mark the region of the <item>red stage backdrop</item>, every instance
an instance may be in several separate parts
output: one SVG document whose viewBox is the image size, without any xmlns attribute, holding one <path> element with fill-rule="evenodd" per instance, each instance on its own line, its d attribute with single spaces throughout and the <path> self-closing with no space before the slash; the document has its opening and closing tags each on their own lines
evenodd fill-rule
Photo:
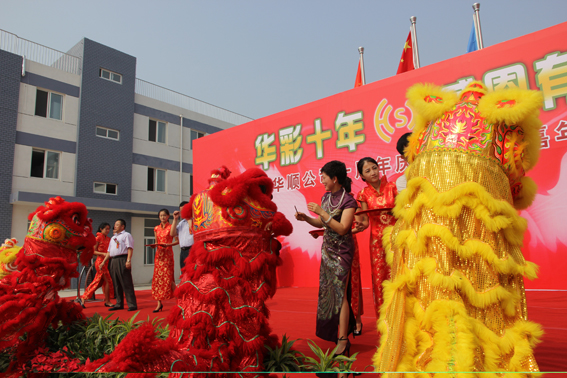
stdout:
<svg viewBox="0 0 567 378">
<path fill-rule="evenodd" d="M 406 106 L 405 91 L 416 82 L 428 82 L 461 91 L 470 80 L 482 80 L 490 90 L 511 87 L 541 90 L 545 98 L 545 105 L 540 117 L 543 122 L 540 161 L 529 174 L 540 187 L 533 205 L 522 213 L 530 225 L 525 236 L 523 252 L 526 258 L 540 266 L 539 279 L 525 284 L 532 289 L 567 289 L 567 106 L 567 22 L 550 28 L 474 52 L 350 90 L 199 139 L 194 142 L 195 191 L 204 190 L 210 170 L 226 164 L 236 175 L 250 167 L 262 167 L 274 182 L 274 199 L 280 209 L 293 223 L 294 233 L 283 240 L 282 256 L 284 263 L 278 272 L 279 286 L 318 286 L 321 239 L 315 240 L 308 233 L 312 226 L 294 219 L 295 208 L 308 214 L 306 204 L 311 201 L 319 203 L 325 189 L 320 182 L 319 169 L 329 160 L 345 161 L 354 182 L 353 190 L 354 195 L 365 185 L 356 172 L 356 162 L 367 155 L 378 160 L 381 172 L 394 181 L 406 168 L 395 148 L 398 137 L 412 129 L 412 111 Z M 357 237 L 361 248 L 362 281 L 364 287 L 370 287 L 368 230 Z"/>
</svg>

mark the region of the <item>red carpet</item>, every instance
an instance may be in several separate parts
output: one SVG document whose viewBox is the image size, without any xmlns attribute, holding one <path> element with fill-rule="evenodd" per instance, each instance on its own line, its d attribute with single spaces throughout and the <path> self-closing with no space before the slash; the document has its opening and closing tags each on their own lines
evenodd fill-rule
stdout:
<svg viewBox="0 0 567 378">
<path fill-rule="evenodd" d="M 567 326 L 564 322 L 567 318 L 567 292 L 549 291 L 528 291 L 527 295 L 529 319 L 542 325 L 546 333 L 535 351 L 535 355 L 540 367 L 541 371 L 550 372 L 567 371 Z M 300 339 L 293 345 L 296 349 L 308 355 L 313 355 L 307 344 L 307 339 L 313 339 L 322 349 L 333 348 L 334 344 L 318 339 L 315 335 L 315 327 L 317 299 L 317 288 L 280 288 L 273 299 L 267 303 L 271 313 L 270 323 L 274 332 L 280 336 L 285 333 L 290 339 Z M 359 352 L 354 368 L 358 371 L 372 371 L 371 360 L 376 350 L 377 336 L 375 325 L 375 320 L 370 289 L 363 289 L 364 303 L 364 314 L 362 318 L 364 326 L 362 336 L 352 339 L 351 353 Z M 175 304 L 175 300 L 164 301 L 164 311 L 156 314 L 151 312 L 156 306 L 156 301 L 151 298 L 151 291 L 146 290 L 136 292 L 140 313 L 136 320 L 143 320 L 157 317 L 165 319 L 169 314 L 169 310 Z M 103 302 L 87 302 L 85 312 L 88 317 L 97 312 L 104 316 L 112 314 L 123 319 L 129 319 L 134 313 L 123 310 L 111 312 L 104 306 Z"/>
</svg>

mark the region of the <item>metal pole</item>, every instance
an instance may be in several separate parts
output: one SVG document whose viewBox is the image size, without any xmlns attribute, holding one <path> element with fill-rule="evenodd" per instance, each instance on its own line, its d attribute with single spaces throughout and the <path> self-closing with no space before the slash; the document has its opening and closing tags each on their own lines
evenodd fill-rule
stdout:
<svg viewBox="0 0 567 378">
<path fill-rule="evenodd" d="M 481 27 L 479 11 L 480 7 L 480 3 L 474 3 L 472 7 L 473 7 L 474 13 L 474 18 L 475 28 L 477 39 L 477 44 L 479 49 L 481 49 L 484 47 L 483 42 Z"/>
<path fill-rule="evenodd" d="M 417 38 L 416 25 L 416 16 L 411 16 L 410 19 L 412 26 L 411 24 L 412 45 L 412 51 L 414 59 L 414 64 L 415 68 L 420 68 L 420 64 L 418 46 Z"/>
<path fill-rule="evenodd" d="M 364 61 L 363 59 L 364 47 L 359 47 L 358 49 L 360 56 L 361 69 L 362 83 L 364 85 L 366 84 L 365 77 Z"/>
<path fill-rule="evenodd" d="M 183 191 L 183 164 L 183 115 L 180 115 L 180 145 L 179 166 L 180 170 L 179 177 L 179 201 L 180 203 L 184 200 L 182 199 L 183 194 L 182 189 Z"/>
</svg>

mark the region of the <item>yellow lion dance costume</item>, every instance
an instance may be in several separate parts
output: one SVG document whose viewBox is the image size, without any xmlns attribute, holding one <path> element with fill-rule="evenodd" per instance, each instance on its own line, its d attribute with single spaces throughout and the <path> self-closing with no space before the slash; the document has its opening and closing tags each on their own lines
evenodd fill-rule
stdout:
<svg viewBox="0 0 567 378">
<path fill-rule="evenodd" d="M 537 163 L 540 145 L 538 116 L 543 100 L 539 92 L 516 89 L 508 89 L 489 93 L 482 83 L 473 82 L 459 95 L 431 85 L 417 83 L 406 93 L 416 117 L 416 124 L 405 153 L 410 163 L 407 173 L 408 187 L 398 196 L 394 213 L 398 219 L 396 225 L 386 230 L 383 239 L 392 280 L 384 282 L 385 298 L 377 328 L 381 334 L 380 347 L 374 358 L 375 371 L 390 372 L 413 372 L 408 376 L 421 376 L 420 372 L 434 372 L 455 375 L 488 377 L 474 372 L 522 372 L 518 376 L 537 374 L 539 370 L 532 352 L 543 333 L 539 325 L 528 321 L 523 277 L 536 278 L 538 266 L 525 260 L 520 250 L 527 221 L 519 216 L 517 210 L 528 207 L 535 195 L 537 185 L 524 174 Z"/>
</svg>

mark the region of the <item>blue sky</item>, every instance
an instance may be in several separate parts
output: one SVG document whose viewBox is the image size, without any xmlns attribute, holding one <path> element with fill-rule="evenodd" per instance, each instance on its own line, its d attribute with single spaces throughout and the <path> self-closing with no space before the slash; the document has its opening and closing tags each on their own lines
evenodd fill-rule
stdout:
<svg viewBox="0 0 567 378">
<path fill-rule="evenodd" d="M 358 46 L 365 46 L 366 83 L 394 76 L 410 25 L 409 16 L 416 16 L 421 65 L 425 66 L 465 53 L 471 27 L 474 1 L 452 0 L 425 1 L 403 0 L 392 1 L 278 0 L 127 1 L 0 0 L 0 28 L 27 39 L 65 52 L 82 38 L 86 37 L 137 57 L 137 77 L 252 118 L 259 118 L 353 88 L 358 61 Z M 567 0 L 528 1 L 524 0 L 492 0 L 481 2 L 480 14 L 485 47 L 492 45 L 567 21 Z"/>
</svg>

